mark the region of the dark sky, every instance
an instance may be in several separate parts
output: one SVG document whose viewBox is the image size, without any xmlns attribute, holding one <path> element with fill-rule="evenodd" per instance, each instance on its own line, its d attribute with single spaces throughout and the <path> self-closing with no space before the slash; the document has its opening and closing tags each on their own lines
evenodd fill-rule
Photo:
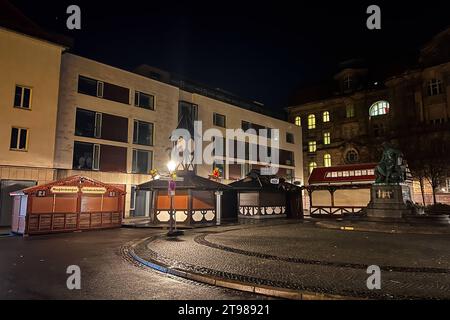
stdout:
<svg viewBox="0 0 450 320">
<path fill-rule="evenodd" d="M 36 22 L 46 28 L 69 35 L 75 39 L 74 53 L 130 70 L 143 62 L 184 76 L 213 87 L 218 87 L 246 98 L 259 101 L 276 110 L 280 110 L 287 105 L 289 95 L 298 87 L 326 79 L 336 71 L 338 62 L 352 58 L 361 58 L 386 64 L 393 60 L 405 61 L 435 34 L 450 25 L 448 1 L 373 1 L 270 1 L 210 1 L 206 2 L 186 1 L 76 1 L 39 1 L 11 0 L 15 5 Z M 78 4 L 82 12 L 82 31 L 69 31 L 65 27 L 67 16 L 66 9 L 69 4 Z M 366 9 L 371 3 L 381 6 L 382 20 L 382 30 L 369 31 L 366 27 Z"/>
</svg>

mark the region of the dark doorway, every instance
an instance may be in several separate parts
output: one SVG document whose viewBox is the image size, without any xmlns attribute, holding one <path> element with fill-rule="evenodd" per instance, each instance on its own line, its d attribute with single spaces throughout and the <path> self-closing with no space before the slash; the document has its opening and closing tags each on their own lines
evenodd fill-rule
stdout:
<svg viewBox="0 0 450 320">
<path fill-rule="evenodd" d="M 8 180 L 1 180 L 0 187 L 0 227 L 7 227 L 11 226 L 12 208 L 12 198 L 9 194 L 12 192 L 24 189 L 38 184 L 34 181 L 30 181 Z"/>
</svg>

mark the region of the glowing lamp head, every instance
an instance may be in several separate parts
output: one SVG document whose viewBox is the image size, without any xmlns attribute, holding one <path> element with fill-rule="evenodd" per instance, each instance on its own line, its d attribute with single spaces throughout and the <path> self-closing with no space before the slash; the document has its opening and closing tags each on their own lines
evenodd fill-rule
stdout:
<svg viewBox="0 0 450 320">
<path fill-rule="evenodd" d="M 167 164 L 167 168 L 169 171 L 170 172 L 174 172 L 176 168 L 177 167 L 175 162 L 173 161 L 169 161 Z"/>
</svg>

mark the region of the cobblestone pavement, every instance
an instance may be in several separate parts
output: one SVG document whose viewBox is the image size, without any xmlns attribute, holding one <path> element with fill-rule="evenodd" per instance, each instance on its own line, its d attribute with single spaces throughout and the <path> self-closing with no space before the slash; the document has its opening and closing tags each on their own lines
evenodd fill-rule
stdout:
<svg viewBox="0 0 450 320">
<path fill-rule="evenodd" d="M 211 299 L 265 299 L 265 297 L 238 291 L 215 287 L 160 273 L 134 262 L 125 251 L 126 243 L 153 235 L 161 234 L 162 230 L 140 229 L 117 229 L 91 232 L 75 233 L 41 236 L 0 238 L 0 299 L 178 299 L 182 300 Z M 81 269 L 81 290 L 68 290 L 66 284 L 67 277 L 66 270 L 69 265 L 78 265 Z"/>
<path fill-rule="evenodd" d="M 275 223 L 258 225 L 238 226 L 192 230 L 175 240 L 158 237 L 146 241 L 135 247 L 135 252 L 142 258 L 157 260 L 175 268 L 249 282 L 310 291 L 367 298 L 392 299 L 417 298 L 450 299 L 450 235 L 383 234 L 379 233 L 353 232 L 316 228 L 312 223 Z M 381 268 L 382 290 L 368 290 L 366 284 L 368 276 L 366 272 L 367 266 L 376 264 Z"/>
</svg>

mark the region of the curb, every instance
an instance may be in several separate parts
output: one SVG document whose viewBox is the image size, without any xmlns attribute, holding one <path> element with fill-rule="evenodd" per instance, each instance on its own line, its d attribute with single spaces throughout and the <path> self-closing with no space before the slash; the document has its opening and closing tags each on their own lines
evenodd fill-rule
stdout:
<svg viewBox="0 0 450 320">
<path fill-rule="evenodd" d="M 296 300 L 363 300 L 354 297 L 319 293 L 295 290 L 269 286 L 261 285 L 257 285 L 250 283 L 211 276 L 190 272 L 171 267 L 153 260 L 146 260 L 140 257 L 135 253 L 134 248 L 141 243 L 154 237 L 149 237 L 140 240 L 130 245 L 129 253 L 134 260 L 150 268 L 160 272 L 176 276 L 190 280 L 214 286 L 268 296 L 278 298 Z"/>
<path fill-rule="evenodd" d="M 395 229 L 387 230 L 374 229 L 370 228 L 360 227 L 356 225 L 350 223 L 346 225 L 341 226 L 330 224 L 326 222 L 318 221 L 320 222 L 315 222 L 315 226 L 325 229 L 336 230 L 346 231 L 363 232 L 370 232 L 390 234 L 411 234 L 434 235 L 446 235 L 450 234 L 450 229 L 446 230 L 448 232 L 424 231 L 412 231 Z"/>
</svg>

